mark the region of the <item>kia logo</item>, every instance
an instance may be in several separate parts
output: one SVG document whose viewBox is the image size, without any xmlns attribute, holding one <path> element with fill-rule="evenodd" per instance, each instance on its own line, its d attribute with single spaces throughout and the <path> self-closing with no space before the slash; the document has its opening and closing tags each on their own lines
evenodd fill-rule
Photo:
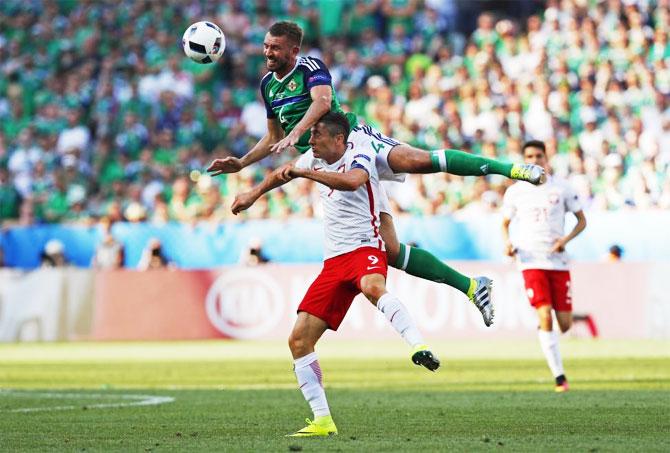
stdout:
<svg viewBox="0 0 670 453">
<path fill-rule="evenodd" d="M 230 337 L 244 339 L 256 338 L 271 330 L 281 320 L 284 304 L 283 295 L 279 287 L 268 273 L 253 269 L 239 269 L 222 274 L 213 284 L 206 297 L 206 311 L 208 318 L 214 327 L 222 333 Z"/>
</svg>

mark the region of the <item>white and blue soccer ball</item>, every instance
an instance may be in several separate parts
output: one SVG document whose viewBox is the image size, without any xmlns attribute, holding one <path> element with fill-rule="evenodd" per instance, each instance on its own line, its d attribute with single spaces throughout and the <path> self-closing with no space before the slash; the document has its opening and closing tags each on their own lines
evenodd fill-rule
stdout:
<svg viewBox="0 0 670 453">
<path fill-rule="evenodd" d="M 184 33 L 182 41 L 183 49 L 186 55 L 195 62 L 202 64 L 206 64 L 216 62 L 224 52 L 226 43 L 224 34 L 220 28 L 214 23 L 207 21 L 200 21 L 189 26 Z"/>
</svg>

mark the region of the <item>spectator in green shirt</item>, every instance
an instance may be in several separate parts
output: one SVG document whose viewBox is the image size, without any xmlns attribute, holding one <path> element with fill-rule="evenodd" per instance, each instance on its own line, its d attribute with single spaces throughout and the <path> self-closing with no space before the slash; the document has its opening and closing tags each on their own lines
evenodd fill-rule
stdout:
<svg viewBox="0 0 670 453">
<path fill-rule="evenodd" d="M 20 202 L 21 202 L 19 194 L 10 180 L 10 176 L 8 171 L 6 168 L 0 167 L 0 224 L 9 219 L 18 219 Z"/>
</svg>

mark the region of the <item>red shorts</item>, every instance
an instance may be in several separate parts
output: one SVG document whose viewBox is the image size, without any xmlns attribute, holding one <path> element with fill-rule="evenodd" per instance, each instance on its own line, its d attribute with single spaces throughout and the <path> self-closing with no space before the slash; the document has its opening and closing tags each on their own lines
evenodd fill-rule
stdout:
<svg viewBox="0 0 670 453">
<path fill-rule="evenodd" d="M 310 286 L 298 308 L 298 312 L 304 311 L 325 321 L 330 329 L 337 330 L 345 316 L 355 296 L 360 293 L 360 281 L 363 276 L 371 274 L 378 274 L 387 275 L 387 260 L 385 251 L 370 247 L 362 247 L 351 252 L 325 260 L 323 268 L 321 272 Z"/>
<path fill-rule="evenodd" d="M 522 271 L 527 295 L 532 306 L 536 308 L 546 305 L 550 305 L 555 311 L 572 311 L 571 280 L 569 271 L 555 270 L 528 269 Z"/>
</svg>

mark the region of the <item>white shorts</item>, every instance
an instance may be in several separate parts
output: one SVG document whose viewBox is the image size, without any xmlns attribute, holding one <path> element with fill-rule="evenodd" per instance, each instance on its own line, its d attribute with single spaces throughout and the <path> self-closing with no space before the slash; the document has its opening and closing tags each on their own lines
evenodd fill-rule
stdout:
<svg viewBox="0 0 670 453">
<path fill-rule="evenodd" d="M 351 130 L 348 140 L 353 145 L 353 149 L 373 149 L 376 154 L 376 166 L 380 180 L 400 182 L 404 182 L 407 175 L 406 173 L 394 173 L 388 163 L 388 157 L 389 153 L 393 147 L 402 144 L 402 143 L 384 135 L 382 133 L 367 125 L 359 124 Z M 388 207 L 388 200 L 386 196 L 386 204 Z"/>
</svg>

